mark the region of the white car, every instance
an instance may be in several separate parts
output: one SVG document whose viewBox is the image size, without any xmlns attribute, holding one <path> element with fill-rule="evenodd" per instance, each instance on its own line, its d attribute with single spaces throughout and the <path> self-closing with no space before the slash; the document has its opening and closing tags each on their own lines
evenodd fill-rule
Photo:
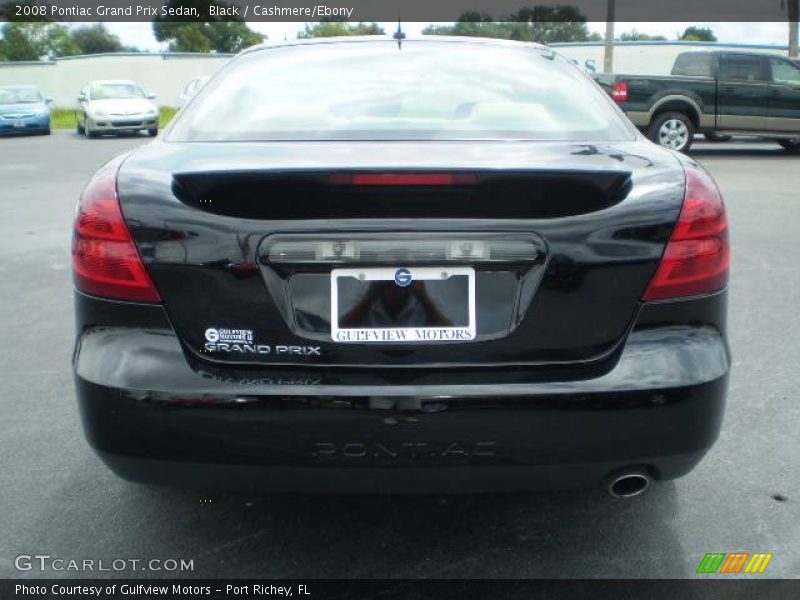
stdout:
<svg viewBox="0 0 800 600">
<path fill-rule="evenodd" d="M 192 79 L 188 82 L 179 97 L 180 107 L 184 106 L 205 84 L 209 80 L 209 76 L 200 76 Z"/>
<path fill-rule="evenodd" d="M 103 80 L 89 82 L 83 89 L 78 97 L 80 107 L 76 116 L 77 132 L 91 138 L 108 133 L 132 132 L 145 131 L 153 138 L 158 132 L 159 115 L 158 108 L 152 101 L 156 95 L 145 93 L 141 87 L 133 81 L 117 80 Z"/>
</svg>

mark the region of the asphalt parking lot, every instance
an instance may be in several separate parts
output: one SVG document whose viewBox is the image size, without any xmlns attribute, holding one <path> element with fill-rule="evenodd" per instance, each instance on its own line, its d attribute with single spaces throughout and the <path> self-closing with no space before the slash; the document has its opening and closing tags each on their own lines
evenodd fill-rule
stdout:
<svg viewBox="0 0 800 600">
<path fill-rule="evenodd" d="M 800 156 L 788 156 L 774 143 L 697 144 L 694 155 L 714 173 L 727 199 L 734 249 L 729 326 L 734 362 L 728 408 L 720 441 L 696 470 L 681 480 L 655 485 L 647 494 L 628 500 L 614 500 L 601 491 L 504 496 L 431 497 L 311 497 L 212 495 L 137 485 L 119 480 L 106 469 L 84 441 L 73 394 L 70 368 L 73 334 L 69 239 L 75 201 L 86 180 L 104 161 L 148 139 L 134 138 L 87 140 L 62 130 L 49 137 L 0 138 L 0 333 L 3 342 L 0 366 L 0 456 L 0 577 L 85 576 L 294 577 L 466 577 L 691 577 L 705 552 L 774 552 L 765 577 L 800 577 L 800 310 Z M 167 558 L 194 560 L 193 573 L 123 571 L 99 573 L 16 571 L 13 558 L 21 554 L 47 554 L 68 559 Z"/>
</svg>

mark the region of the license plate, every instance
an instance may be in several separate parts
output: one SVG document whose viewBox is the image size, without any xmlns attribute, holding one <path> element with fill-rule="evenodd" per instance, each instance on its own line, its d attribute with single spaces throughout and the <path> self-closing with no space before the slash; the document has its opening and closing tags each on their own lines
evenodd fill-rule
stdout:
<svg viewBox="0 0 800 600">
<path fill-rule="evenodd" d="M 349 343 L 425 343 L 462 342 L 474 340 L 476 335 L 475 316 L 475 271 L 469 267 L 409 267 L 383 268 L 334 269 L 331 273 L 331 334 L 334 342 Z"/>
<path fill-rule="evenodd" d="M 13 122 L 13 127 L 18 128 L 24 128 L 26 124 L 24 120 L 19 119 L 14 121 Z"/>
</svg>

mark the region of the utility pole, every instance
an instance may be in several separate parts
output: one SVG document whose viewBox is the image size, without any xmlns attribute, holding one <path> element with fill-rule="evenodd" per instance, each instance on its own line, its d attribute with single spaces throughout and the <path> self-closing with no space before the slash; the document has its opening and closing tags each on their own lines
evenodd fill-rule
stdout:
<svg viewBox="0 0 800 600">
<path fill-rule="evenodd" d="M 615 26 L 615 0 L 607 0 L 606 30 L 605 35 L 604 69 L 604 73 L 612 73 L 613 71 L 614 34 Z M 789 0 L 796 2 L 799 0 Z"/>
<path fill-rule="evenodd" d="M 793 58 L 798 58 L 798 22 L 800 19 L 800 0 L 788 0 L 787 13 L 788 11 L 789 35 L 789 56 Z"/>
</svg>

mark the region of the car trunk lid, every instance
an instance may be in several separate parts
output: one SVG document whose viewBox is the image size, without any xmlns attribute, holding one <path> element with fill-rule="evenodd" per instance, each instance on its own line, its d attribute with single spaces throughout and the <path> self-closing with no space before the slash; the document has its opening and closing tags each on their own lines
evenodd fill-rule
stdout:
<svg viewBox="0 0 800 600">
<path fill-rule="evenodd" d="M 188 350 L 199 359 L 216 362 L 361 367 L 457 367 L 584 362 L 611 354 L 626 335 L 679 212 L 683 196 L 683 172 L 676 158 L 654 147 L 643 157 L 641 144 L 499 143 L 344 143 L 322 143 L 200 144 L 155 143 L 134 153 L 120 170 L 118 185 L 124 214 L 177 332 Z M 469 325 L 469 298 L 474 302 L 473 334 L 454 339 L 440 332 L 430 339 L 332 339 L 334 331 L 352 316 L 355 329 L 452 328 Z M 350 311 L 332 313 L 332 271 L 354 269 L 335 289 Z M 407 268 L 418 287 L 403 295 L 393 275 Z M 448 275 L 436 284 L 425 269 Z M 471 279 L 475 296 L 464 299 Z M 384 280 L 369 279 L 382 268 Z M 401 319 L 397 302 L 409 309 Z"/>
</svg>

